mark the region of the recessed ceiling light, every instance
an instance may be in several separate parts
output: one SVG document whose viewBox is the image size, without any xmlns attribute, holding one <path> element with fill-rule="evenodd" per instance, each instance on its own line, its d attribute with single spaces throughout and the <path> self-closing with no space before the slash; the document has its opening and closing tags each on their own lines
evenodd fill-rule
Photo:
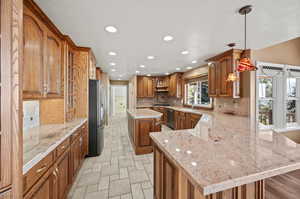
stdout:
<svg viewBox="0 0 300 199">
<path fill-rule="evenodd" d="M 147 74 L 147 76 L 151 76 L 151 74 Z"/>
<path fill-rule="evenodd" d="M 152 60 L 156 58 L 153 56 L 147 56 L 147 59 Z"/>
<path fill-rule="evenodd" d="M 118 31 L 116 27 L 112 26 L 106 26 L 105 29 L 107 32 L 112 33 L 116 33 Z"/>
<path fill-rule="evenodd" d="M 192 67 L 187 67 L 188 70 L 192 69 Z"/>
<path fill-rule="evenodd" d="M 136 73 L 140 73 L 140 71 L 136 71 Z"/>
<path fill-rule="evenodd" d="M 193 65 L 194 64 L 198 62 L 195 60 L 192 61 Z"/>
<path fill-rule="evenodd" d="M 117 55 L 117 53 L 112 51 L 108 53 L 110 54 L 108 55 L 115 56 Z"/>
<path fill-rule="evenodd" d="M 181 54 L 185 55 L 189 54 L 189 51 L 185 51 L 187 50 L 183 51 L 182 50 Z"/>
<path fill-rule="evenodd" d="M 113 62 L 110 63 L 111 66 L 115 66 L 117 64 Z"/>
<path fill-rule="evenodd" d="M 165 35 L 167 36 L 164 36 L 163 40 L 166 41 L 172 41 L 174 39 L 173 36 L 169 35 Z"/>
<path fill-rule="evenodd" d="M 145 68 L 145 65 L 140 65 L 141 68 Z"/>
<path fill-rule="evenodd" d="M 181 68 L 176 68 L 177 71 L 181 70 L 179 69 Z"/>
<path fill-rule="evenodd" d="M 168 73 L 165 73 L 165 75 L 169 75 L 171 73 L 166 72 Z"/>
<path fill-rule="evenodd" d="M 112 72 L 115 72 L 117 70 L 115 69 L 111 69 Z"/>
</svg>

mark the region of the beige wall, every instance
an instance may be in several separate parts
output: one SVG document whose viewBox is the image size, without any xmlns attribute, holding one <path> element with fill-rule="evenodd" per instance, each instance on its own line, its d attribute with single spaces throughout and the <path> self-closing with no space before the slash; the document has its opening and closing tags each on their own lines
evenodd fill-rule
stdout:
<svg viewBox="0 0 300 199">
<path fill-rule="evenodd" d="M 283 64 L 295 65 L 300 66 L 300 37 L 294 39 L 278 44 L 262 49 L 252 51 L 251 56 L 252 60 L 259 61 Z"/>
</svg>

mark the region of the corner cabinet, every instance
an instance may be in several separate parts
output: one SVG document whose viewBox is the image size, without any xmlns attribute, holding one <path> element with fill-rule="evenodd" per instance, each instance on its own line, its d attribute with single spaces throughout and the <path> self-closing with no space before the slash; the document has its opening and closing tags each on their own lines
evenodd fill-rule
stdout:
<svg viewBox="0 0 300 199">
<path fill-rule="evenodd" d="M 23 71 L 23 99 L 57 98 L 63 96 L 63 83 L 62 48 L 62 40 L 49 28 L 47 24 L 43 23 L 39 14 L 35 14 L 33 10 L 26 6 L 28 1 L 24 1 L 23 24 L 23 40 L 24 44 L 23 55 L 24 64 Z"/>
<path fill-rule="evenodd" d="M 155 97 L 154 89 L 155 85 L 154 79 L 151 77 L 141 76 L 137 76 L 137 97 L 140 98 L 151 98 Z"/>
<path fill-rule="evenodd" d="M 237 49 L 233 49 L 220 54 L 205 61 L 209 62 L 213 62 L 213 63 L 209 68 L 208 76 L 209 90 L 209 96 L 212 97 L 223 97 L 240 98 L 240 79 L 239 74 L 237 71 L 238 80 L 233 82 L 227 81 L 228 75 L 236 70 L 239 60 L 243 51 Z"/>
</svg>

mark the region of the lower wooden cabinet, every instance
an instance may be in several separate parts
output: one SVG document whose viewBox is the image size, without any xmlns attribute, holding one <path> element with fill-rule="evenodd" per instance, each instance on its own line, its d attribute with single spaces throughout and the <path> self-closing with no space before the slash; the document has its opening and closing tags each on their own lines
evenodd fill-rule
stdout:
<svg viewBox="0 0 300 199">
<path fill-rule="evenodd" d="M 149 118 L 141 119 L 135 119 L 129 115 L 128 116 L 128 131 L 131 142 L 135 152 L 137 155 L 150 153 L 153 151 L 151 138 L 150 137 L 150 132 L 160 132 L 161 130 L 161 124 L 160 119 Z"/>
<path fill-rule="evenodd" d="M 88 136 L 88 132 L 87 125 L 84 125 L 82 128 L 82 141 L 83 139 L 82 143 L 83 141 L 82 146 L 82 158 L 83 160 L 88 153 L 88 140 L 89 140 Z"/>
<path fill-rule="evenodd" d="M 175 123 L 175 130 L 188 129 L 190 129 L 195 128 L 195 127 L 200 119 L 201 117 L 201 115 L 190 113 L 186 113 L 179 111 L 175 111 L 175 119 L 174 117 Z"/>
<path fill-rule="evenodd" d="M 55 170 L 57 177 L 57 193 L 58 199 L 62 199 L 66 198 L 69 188 L 70 182 L 71 184 L 70 178 L 70 174 L 69 170 L 70 166 L 70 150 L 68 150 L 65 154 L 60 157 L 56 164 Z"/>
<path fill-rule="evenodd" d="M 87 152 L 88 142 L 84 147 L 83 144 L 84 140 L 87 135 L 87 130 L 85 130 L 87 127 L 86 123 L 71 135 L 71 138 L 68 138 L 63 142 L 52 152 L 38 163 L 24 175 L 24 199 L 66 199 L 67 195 L 85 156 Z M 7 198 L 0 198 L 1 199 L 9 199 Z"/>
<path fill-rule="evenodd" d="M 154 191 L 155 199 L 177 199 L 178 197 L 178 170 L 176 166 L 156 147 L 154 147 Z"/>
</svg>

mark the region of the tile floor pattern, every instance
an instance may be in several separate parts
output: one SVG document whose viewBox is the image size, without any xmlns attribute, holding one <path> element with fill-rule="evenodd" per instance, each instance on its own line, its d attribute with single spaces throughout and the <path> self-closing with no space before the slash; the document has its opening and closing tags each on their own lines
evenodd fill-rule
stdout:
<svg viewBox="0 0 300 199">
<path fill-rule="evenodd" d="M 69 194 L 68 199 L 153 199 L 153 154 L 141 155 L 138 156 L 134 154 L 128 135 L 127 122 L 126 115 L 111 118 L 110 126 L 106 127 L 104 131 L 105 143 L 103 153 L 97 157 L 87 158 L 84 162 Z M 163 127 L 165 130 L 167 127 Z"/>
</svg>

